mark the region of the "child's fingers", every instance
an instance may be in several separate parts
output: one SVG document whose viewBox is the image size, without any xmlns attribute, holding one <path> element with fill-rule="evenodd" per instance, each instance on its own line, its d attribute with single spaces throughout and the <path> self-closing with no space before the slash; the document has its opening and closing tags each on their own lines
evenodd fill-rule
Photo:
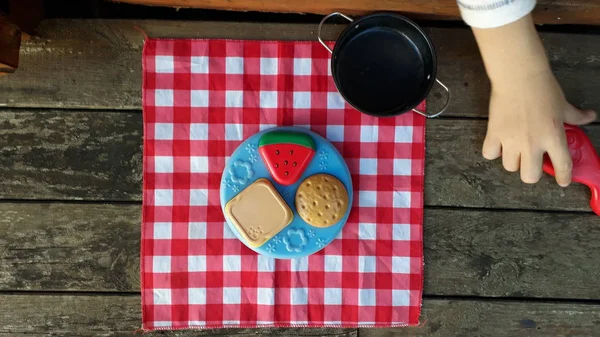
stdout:
<svg viewBox="0 0 600 337">
<path fill-rule="evenodd" d="M 507 147 L 503 147 L 502 158 L 503 165 L 506 170 L 510 172 L 515 172 L 519 170 L 520 162 L 520 153 Z"/>
<path fill-rule="evenodd" d="M 482 150 L 482 154 L 485 159 L 492 160 L 499 158 L 501 154 L 502 147 L 500 142 L 497 138 L 488 136 L 487 135 L 484 141 Z"/>
<path fill-rule="evenodd" d="M 521 169 L 520 171 L 521 175 L 521 179 L 524 183 L 531 184 L 535 184 L 541 179 L 542 175 L 543 153 L 542 151 L 536 151 L 526 154 L 521 154 Z"/>
<path fill-rule="evenodd" d="M 571 183 L 572 167 L 572 159 L 565 143 L 564 146 L 557 146 L 553 148 L 548 150 L 548 154 L 552 163 L 555 173 L 555 177 L 558 184 L 563 187 L 567 187 Z"/>
</svg>

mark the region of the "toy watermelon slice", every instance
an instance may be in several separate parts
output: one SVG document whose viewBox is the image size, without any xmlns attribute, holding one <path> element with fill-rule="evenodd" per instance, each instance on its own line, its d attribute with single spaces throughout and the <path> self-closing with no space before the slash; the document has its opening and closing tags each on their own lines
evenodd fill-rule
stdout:
<svg viewBox="0 0 600 337">
<path fill-rule="evenodd" d="M 272 131 L 265 134 L 259 139 L 259 152 L 271 175 L 278 184 L 285 185 L 290 185 L 295 183 L 300 178 L 312 159 L 315 153 L 315 141 L 307 134 L 300 132 Z"/>
</svg>

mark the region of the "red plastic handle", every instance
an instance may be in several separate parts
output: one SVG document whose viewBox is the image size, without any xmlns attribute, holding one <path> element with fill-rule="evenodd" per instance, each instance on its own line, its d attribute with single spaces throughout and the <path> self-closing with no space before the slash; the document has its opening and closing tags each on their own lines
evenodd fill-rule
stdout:
<svg viewBox="0 0 600 337">
<path fill-rule="evenodd" d="M 586 185 L 590 188 L 592 193 L 590 203 L 592 210 L 598 215 L 600 215 L 600 158 L 590 140 L 583 130 L 575 126 L 569 125 L 565 125 L 565 129 L 569 151 L 573 162 L 572 180 Z M 551 162 L 547 156 L 545 157 L 543 168 L 545 172 L 554 176 L 555 172 Z"/>
</svg>

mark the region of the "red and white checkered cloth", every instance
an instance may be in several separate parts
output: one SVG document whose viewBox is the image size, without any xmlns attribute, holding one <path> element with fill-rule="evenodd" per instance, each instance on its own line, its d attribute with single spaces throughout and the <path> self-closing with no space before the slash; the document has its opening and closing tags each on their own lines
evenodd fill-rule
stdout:
<svg viewBox="0 0 600 337">
<path fill-rule="evenodd" d="M 276 326 L 386 327 L 418 324 L 421 307 L 423 264 L 422 238 L 424 150 L 424 118 L 410 112 L 396 118 L 375 118 L 360 113 L 347 105 L 337 91 L 329 72 L 329 53 L 316 42 L 148 39 L 143 50 L 144 168 L 142 243 L 141 251 L 143 327 L 147 329 L 167 329 Z M 345 158 L 352 174 L 354 189 L 354 203 L 350 217 L 340 236 L 322 251 L 301 260 L 278 260 L 258 255 L 239 242 L 225 223 L 220 204 L 220 180 L 226 159 L 244 139 L 263 129 L 281 125 L 306 127 L 328 138 Z"/>
</svg>

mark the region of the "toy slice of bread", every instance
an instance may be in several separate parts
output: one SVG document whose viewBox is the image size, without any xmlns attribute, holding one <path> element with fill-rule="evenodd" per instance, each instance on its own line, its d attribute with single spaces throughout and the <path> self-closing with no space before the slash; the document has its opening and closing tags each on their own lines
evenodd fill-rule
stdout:
<svg viewBox="0 0 600 337">
<path fill-rule="evenodd" d="M 274 187 L 267 179 L 262 178 L 255 181 L 227 203 L 225 207 L 225 214 L 232 224 L 236 227 L 246 243 L 252 247 L 259 247 L 286 227 L 293 220 L 293 212 Z"/>
</svg>

